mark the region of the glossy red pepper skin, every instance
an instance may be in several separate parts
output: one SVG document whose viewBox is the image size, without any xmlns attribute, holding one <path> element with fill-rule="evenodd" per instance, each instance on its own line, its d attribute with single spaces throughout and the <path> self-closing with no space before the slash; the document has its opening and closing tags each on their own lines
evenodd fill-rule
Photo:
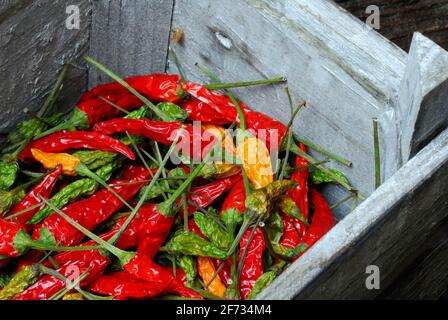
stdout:
<svg viewBox="0 0 448 320">
<path fill-rule="evenodd" d="M 96 123 L 96 122 L 105 120 L 116 117 L 122 114 L 122 112 L 107 102 L 103 100 L 98 97 L 93 97 L 90 99 L 83 100 L 78 103 L 76 107 L 87 115 L 88 122 L 90 126 Z M 136 109 L 143 105 L 142 101 L 134 95 L 129 92 L 117 94 L 98 94 L 103 98 L 126 110 L 131 110 Z"/>
<path fill-rule="evenodd" d="M 38 204 L 42 202 L 39 196 L 41 196 L 48 200 L 58 179 L 61 176 L 62 172 L 61 166 L 58 166 L 53 172 L 49 174 L 36 186 L 10 211 L 6 217 L 8 217 L 24 210 Z M 29 230 L 30 226 L 25 223 L 30 219 L 42 208 L 37 207 L 29 211 L 23 213 L 12 219 L 15 222 L 22 226 L 25 230 Z"/>
<path fill-rule="evenodd" d="M 236 209 L 239 213 L 243 214 L 245 210 L 245 195 L 244 182 L 242 178 L 240 178 L 240 180 L 236 182 L 226 197 L 221 207 L 220 214 L 221 216 L 223 212 L 224 212 L 231 209 Z"/>
<path fill-rule="evenodd" d="M 203 139 L 204 131 L 200 126 L 195 126 L 179 122 L 168 122 L 139 119 L 130 119 L 118 118 L 94 124 L 93 130 L 106 134 L 113 134 L 119 132 L 128 132 L 135 135 L 141 135 L 166 145 L 171 145 L 175 139 L 180 129 L 184 126 L 184 130 L 180 136 L 177 148 L 189 155 L 193 155 L 195 160 L 200 160 L 203 154 L 206 154 L 218 139 L 216 137 L 209 135 L 210 140 Z"/>
<path fill-rule="evenodd" d="M 72 281 L 74 281 L 85 272 L 88 272 L 86 278 L 80 282 L 80 287 L 83 287 L 101 275 L 104 271 L 106 267 L 111 261 L 97 250 L 70 252 L 72 259 L 57 269 L 60 274 Z M 23 292 L 14 298 L 14 300 L 47 300 L 67 286 L 66 282 L 56 277 L 49 275 L 45 275 L 38 280 L 38 281 Z"/>
<path fill-rule="evenodd" d="M 309 212 L 309 190 L 308 183 L 309 171 L 307 167 L 297 170 L 291 175 L 291 179 L 297 182 L 296 187 L 288 192 L 287 194 L 295 203 L 301 211 L 304 218 L 308 220 Z M 300 242 L 306 230 L 306 225 L 302 222 L 287 215 L 282 212 L 282 216 L 284 223 L 284 232 L 280 241 L 281 244 L 288 248 L 295 248 Z M 308 166 L 308 161 L 296 155 L 295 167 Z M 303 152 L 307 152 L 305 147 L 302 143 L 299 147 Z"/>
<path fill-rule="evenodd" d="M 222 125 L 231 123 L 228 118 L 223 116 L 218 113 L 211 107 L 205 103 L 195 98 L 191 98 L 186 100 L 180 105 L 189 115 L 188 119 L 191 121 L 199 121 L 206 124 Z"/>
<path fill-rule="evenodd" d="M 116 152 L 120 153 L 132 160 L 135 160 L 135 156 L 131 149 L 118 140 L 98 132 L 82 131 L 60 131 L 35 140 L 28 144 L 26 148 L 20 153 L 19 158 L 22 160 L 33 159 L 31 152 L 31 148 L 39 149 L 40 151 L 56 153 L 63 152 L 72 149 L 78 149 L 83 148 L 97 150 Z"/>
<path fill-rule="evenodd" d="M 19 232 L 25 232 L 21 225 L 11 221 L 6 221 L 0 218 L 0 256 L 5 257 L 16 257 L 21 255 L 21 252 L 17 251 L 14 245 L 14 241 L 16 237 Z"/>
<path fill-rule="evenodd" d="M 62 211 L 67 215 L 87 229 L 92 230 L 125 205 L 112 193 L 106 189 L 102 189 L 91 196 L 87 198 L 73 203 L 63 208 Z M 47 218 L 33 230 L 33 239 L 39 239 L 39 231 L 43 228 L 47 228 L 54 236 L 57 243 L 62 246 L 69 246 L 78 244 L 85 236 L 58 214 L 56 213 Z M 122 184 L 111 187 L 125 200 L 129 201 L 140 189 L 145 183 L 131 183 L 149 179 L 150 174 L 144 166 L 129 166 L 125 171 L 134 177 L 133 179 L 119 180 L 112 181 L 111 184 Z"/>
<path fill-rule="evenodd" d="M 124 79 L 132 88 L 149 99 L 155 101 L 163 101 L 177 103 L 183 98 L 179 93 L 179 86 L 180 76 L 176 74 L 169 75 L 163 74 L 150 74 L 152 75 L 133 76 Z M 100 85 L 87 92 L 80 100 L 83 101 L 94 98 L 98 96 L 123 94 L 129 93 L 129 91 L 120 84 L 116 82 Z"/>
<path fill-rule="evenodd" d="M 262 113 L 253 111 L 243 103 L 239 101 L 239 105 L 244 113 L 247 129 L 260 139 L 264 140 L 269 150 L 271 147 L 271 140 L 275 138 L 274 142 L 277 147 L 280 147 L 281 140 L 286 133 L 286 126 L 280 122 Z M 210 90 L 201 85 L 189 82 L 185 82 L 181 83 L 181 89 L 187 92 L 216 111 L 216 117 L 220 116 L 226 118 L 230 123 L 236 120 L 239 122 L 238 113 L 233 103 L 229 97 Z"/>
<path fill-rule="evenodd" d="M 115 272 L 110 274 L 102 276 L 95 280 L 88 286 L 88 290 L 94 293 L 113 296 L 116 299 L 128 299 L 130 298 L 135 299 L 152 298 L 160 294 L 168 287 L 169 283 L 162 283 L 155 279 L 152 281 L 146 281 L 133 277 L 127 272 Z"/>
<path fill-rule="evenodd" d="M 167 293 L 178 295 L 178 296 L 191 299 L 202 299 L 202 297 L 197 293 L 193 290 L 185 286 L 187 282 L 187 279 L 185 274 L 183 270 L 179 268 L 176 269 L 176 274 L 174 277 L 174 279 L 170 284 L 166 290 Z M 172 268 L 166 267 L 165 269 L 170 273 L 172 274 L 173 271 Z"/>
<path fill-rule="evenodd" d="M 255 231 L 253 238 L 248 247 L 245 259 L 243 265 L 239 283 L 239 289 L 241 297 L 245 300 L 251 291 L 256 281 L 264 272 L 263 267 L 262 256 L 266 246 L 266 243 L 262 232 L 259 227 Z M 240 252 L 239 259 L 241 259 L 245 248 L 248 242 L 252 229 L 248 229 L 241 239 L 240 244 Z"/>
<path fill-rule="evenodd" d="M 137 246 L 137 252 L 145 254 L 150 258 L 153 258 L 165 240 L 171 229 L 174 221 L 174 217 L 167 217 L 159 212 L 157 203 L 150 205 L 144 205 L 140 208 L 138 216 L 135 217 L 117 241 L 117 246 L 126 249 Z M 221 194 L 228 190 L 237 181 L 238 177 L 233 176 L 228 178 L 218 180 L 203 186 L 193 187 L 188 198 L 197 205 L 203 208 L 207 207 L 219 198 Z M 115 233 L 126 221 L 127 217 L 123 217 L 114 227 L 110 233 Z M 190 213 L 197 211 L 195 207 L 190 205 L 188 209 Z"/>
<path fill-rule="evenodd" d="M 302 242 L 307 244 L 309 249 L 310 247 L 321 238 L 335 225 L 335 221 L 330 208 L 325 199 L 319 192 L 315 190 L 311 190 L 310 197 L 311 202 L 314 207 L 314 214 L 313 214 L 310 226 L 302 238 Z"/>
</svg>

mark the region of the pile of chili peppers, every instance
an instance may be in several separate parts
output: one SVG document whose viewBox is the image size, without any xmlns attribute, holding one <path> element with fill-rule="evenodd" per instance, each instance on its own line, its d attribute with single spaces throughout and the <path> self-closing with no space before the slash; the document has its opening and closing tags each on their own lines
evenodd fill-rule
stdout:
<svg viewBox="0 0 448 320">
<path fill-rule="evenodd" d="M 335 225 L 330 207 L 319 190 L 322 184 L 338 182 L 328 172 L 308 160 L 306 147 L 290 138 L 290 127 L 235 100 L 225 84 L 207 86 L 189 82 L 177 75 L 155 74 L 120 79 L 110 71 L 105 72 L 116 81 L 98 86 L 85 93 L 69 115 L 48 114 L 48 105 L 54 104 L 61 87 L 62 73 L 43 110 L 21 124 L 7 137 L 0 164 L 0 298 L 17 300 L 72 299 L 252 299 Z M 230 155 L 231 161 L 217 160 L 213 157 L 218 153 Z M 280 160 L 276 164 L 270 160 L 274 151 Z M 90 62 L 104 71 L 105 67 L 89 58 Z"/>
</svg>

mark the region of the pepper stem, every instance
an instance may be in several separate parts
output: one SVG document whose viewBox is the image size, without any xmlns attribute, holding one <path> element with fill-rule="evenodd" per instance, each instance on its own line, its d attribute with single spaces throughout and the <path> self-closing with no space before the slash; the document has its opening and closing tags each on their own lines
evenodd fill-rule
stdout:
<svg viewBox="0 0 448 320">
<path fill-rule="evenodd" d="M 227 253 L 227 257 L 231 256 L 235 251 L 240 241 L 244 234 L 247 230 L 254 219 L 252 218 L 247 217 L 247 215 L 245 215 L 243 222 L 240 228 L 238 233 L 235 238 L 232 244 Z"/>
<path fill-rule="evenodd" d="M 228 96 L 231 100 L 233 104 L 234 104 L 237 111 L 240 123 L 239 127 L 240 127 L 241 130 L 246 130 L 246 126 L 245 117 L 243 112 L 236 99 L 230 90 L 226 89 L 225 91 Z M 206 74 L 215 82 L 219 83 L 220 85 L 220 81 L 219 78 L 204 66 L 196 62 L 196 66 Z"/>
<path fill-rule="evenodd" d="M 66 221 L 80 232 L 99 244 L 101 247 L 117 257 L 122 265 L 126 264 L 134 255 L 134 253 L 128 252 L 120 249 L 114 246 L 93 233 L 67 215 L 48 201 L 41 196 L 39 196 L 44 203 L 66 220 Z"/>
<path fill-rule="evenodd" d="M 137 213 L 140 209 L 149 193 L 157 182 L 157 181 L 170 157 L 176 146 L 176 145 L 184 130 L 183 126 L 178 132 L 176 137 L 170 147 L 164 158 L 160 164 L 158 169 L 150 183 L 146 189 L 143 195 L 140 199 L 135 208 L 132 209 L 132 211 L 124 223 L 119 230 L 109 241 L 110 244 L 114 244 L 124 231 L 129 225 L 134 218 Z"/>
<path fill-rule="evenodd" d="M 80 175 L 85 176 L 93 180 L 98 183 L 105 188 L 121 201 L 123 204 L 131 210 L 135 209 L 125 200 L 111 187 L 102 179 L 95 173 L 90 170 L 87 166 L 80 162 L 78 164 L 76 168 L 76 172 Z"/>
<path fill-rule="evenodd" d="M 170 121 L 170 117 L 164 112 L 153 104 L 145 97 L 133 88 L 126 82 L 117 75 L 103 65 L 88 56 L 84 56 L 84 59 L 96 67 L 127 89 L 133 94 L 137 97 L 146 105 L 160 118 L 164 121 Z"/>
<path fill-rule="evenodd" d="M 232 88 L 244 87 L 260 85 L 267 85 L 272 84 L 283 83 L 287 81 L 288 80 L 284 77 L 274 77 L 276 78 L 258 80 L 239 82 L 217 83 L 203 85 L 210 90 L 218 90 Z"/>
</svg>

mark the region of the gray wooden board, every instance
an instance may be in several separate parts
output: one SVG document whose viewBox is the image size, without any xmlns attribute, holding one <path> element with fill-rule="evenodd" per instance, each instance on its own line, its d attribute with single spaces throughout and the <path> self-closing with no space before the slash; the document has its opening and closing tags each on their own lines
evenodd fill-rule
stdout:
<svg viewBox="0 0 448 320">
<path fill-rule="evenodd" d="M 360 205 L 282 274 L 268 289 L 260 295 L 259 299 L 290 299 L 294 298 L 307 299 L 353 299 L 374 298 L 380 294 L 382 290 L 367 290 L 365 286 L 366 266 L 377 265 L 381 272 L 381 288 L 385 289 L 424 252 L 426 242 L 437 226 L 446 219 L 448 207 L 448 182 L 446 178 L 448 171 L 448 130 L 445 131 L 435 139 Z"/>
<path fill-rule="evenodd" d="M 36 1 L 11 0 L 0 2 L 0 109 L 1 113 L 0 132 L 5 134 L 24 116 L 23 109 L 28 108 L 34 111 L 40 108 L 46 96 L 51 89 L 64 63 L 73 63 L 65 82 L 64 97 L 58 105 L 66 107 L 72 107 L 72 103 L 76 101 L 86 86 L 87 80 L 87 72 L 84 64 L 78 57 L 87 50 L 88 46 L 90 23 L 90 5 L 88 1 L 76 0 L 72 1 L 60 0 L 52 1 L 48 0 Z M 78 6 L 80 13 L 80 29 L 67 30 L 65 23 L 67 17 L 66 8 L 69 4 Z"/>
<path fill-rule="evenodd" d="M 415 260 L 413 264 L 406 270 L 377 297 L 380 299 L 407 299 L 418 300 L 423 299 L 427 300 L 439 299 L 444 293 L 448 291 L 448 258 L 448 219 L 445 219 L 442 225 L 437 227 L 428 238 L 425 239 L 424 250 L 423 254 Z"/>
<path fill-rule="evenodd" d="M 161 72 L 165 70 L 173 4 L 173 0 L 101 0 L 93 2 L 92 32 L 90 42 L 90 55 L 96 60 L 102 63 L 122 77 L 133 75 Z M 91 68 L 89 74 L 89 87 L 112 80 L 95 68 Z"/>
<path fill-rule="evenodd" d="M 304 0 L 269 1 L 259 0 L 227 0 L 219 1 L 197 0 L 184 0 L 175 3 L 172 29 L 179 27 L 185 31 L 184 43 L 172 46 L 184 68 L 192 80 L 207 80 L 193 64 L 198 61 L 218 73 L 224 81 L 249 80 L 283 75 L 288 77 L 288 84 L 295 99 L 305 99 L 309 106 L 300 113 L 295 128 L 298 133 L 327 149 L 354 161 L 353 169 L 334 165 L 346 173 L 355 187 L 368 196 L 374 189 L 374 168 L 372 134 L 372 117 L 377 117 L 393 109 L 405 66 L 406 54 L 400 49 L 331 2 L 319 0 L 312 1 Z M 234 90 L 238 95 L 253 108 L 264 112 L 286 123 L 289 119 L 287 101 L 282 85 Z M 381 134 L 383 153 L 388 157 L 396 152 L 396 132 L 392 130 Z M 394 145 L 386 150 L 386 141 L 394 141 Z M 171 62 L 169 70 L 175 70 Z"/>
</svg>

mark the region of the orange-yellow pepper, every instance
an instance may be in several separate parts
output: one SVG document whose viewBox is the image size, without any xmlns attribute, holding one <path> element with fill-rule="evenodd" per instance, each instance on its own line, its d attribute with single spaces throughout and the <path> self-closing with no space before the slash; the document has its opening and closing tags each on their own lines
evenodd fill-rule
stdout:
<svg viewBox="0 0 448 320">
<path fill-rule="evenodd" d="M 80 163 L 80 159 L 67 153 L 50 153 L 44 152 L 38 149 L 32 148 L 31 152 L 35 160 L 39 162 L 47 169 L 51 170 L 55 169 L 59 165 L 61 165 L 63 173 L 67 175 L 76 175 L 76 166 Z"/>
<path fill-rule="evenodd" d="M 266 144 L 261 140 L 257 138 L 250 133 L 246 131 L 240 136 L 237 136 L 237 142 L 236 153 L 242 164 L 248 178 L 256 189 L 260 189 L 268 185 L 273 182 L 274 178 L 270 154 Z"/>
<path fill-rule="evenodd" d="M 216 270 L 210 258 L 204 257 L 199 256 L 197 262 L 198 260 L 198 272 L 200 277 L 205 285 L 209 284 L 209 286 L 207 288 L 208 291 L 215 295 L 219 297 L 224 297 L 226 288 L 218 274 L 212 281 L 212 279 L 216 272 Z"/>
</svg>

